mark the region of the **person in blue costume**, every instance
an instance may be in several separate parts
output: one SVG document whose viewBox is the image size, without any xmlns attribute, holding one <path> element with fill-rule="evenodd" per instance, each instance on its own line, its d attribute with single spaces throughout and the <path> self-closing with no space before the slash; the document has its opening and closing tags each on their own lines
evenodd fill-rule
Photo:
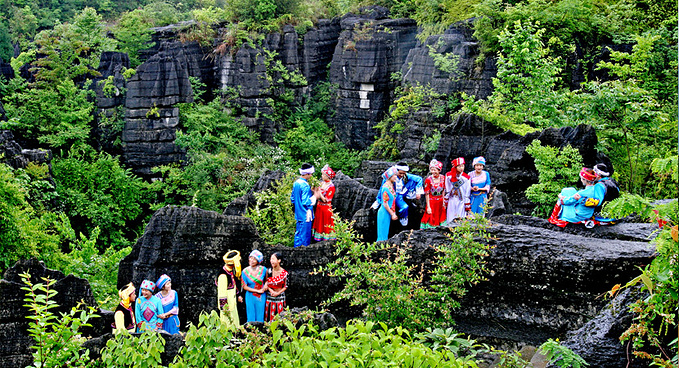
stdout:
<svg viewBox="0 0 679 368">
<path fill-rule="evenodd" d="M 489 191 L 490 191 L 491 181 L 488 171 L 483 170 L 486 164 L 485 157 L 480 156 L 473 159 L 473 164 L 474 170 L 468 174 L 471 182 L 470 202 L 471 208 L 471 212 L 478 214 L 482 214 L 485 208 Z"/>
<path fill-rule="evenodd" d="M 152 331 L 157 331 L 162 330 L 163 320 L 157 316 L 163 312 L 163 307 L 159 298 L 153 295 L 153 291 L 155 287 L 155 283 L 149 280 L 145 280 L 140 284 L 141 296 L 138 297 L 135 304 L 135 318 L 137 325 L 137 332 Z"/>
<path fill-rule="evenodd" d="M 267 268 L 261 265 L 263 258 L 263 254 L 257 250 L 253 250 L 249 256 L 249 266 L 243 270 L 241 274 L 242 278 L 242 286 L 245 291 L 245 297 L 247 322 L 264 322 L 266 301 L 266 294 L 267 288 L 265 284 Z"/>
<path fill-rule="evenodd" d="M 610 177 L 610 174 L 606 165 L 601 163 L 594 166 L 593 170 L 596 176 L 595 185 L 599 191 L 604 193 L 602 202 L 599 205 L 595 210 L 595 214 L 599 214 L 601 210 L 604 203 L 611 201 L 619 197 L 619 188 L 617 182 Z"/>
<path fill-rule="evenodd" d="M 563 189 L 559 195 L 559 198 L 549 219 L 550 222 L 560 227 L 564 227 L 569 223 L 574 223 L 585 222 L 591 220 L 595 209 L 603 199 L 603 192 L 594 185 L 596 178 L 593 170 L 588 168 L 583 167 L 580 173 L 580 177 L 581 181 L 586 188 L 580 191 L 571 187 Z"/>
<path fill-rule="evenodd" d="M 156 287 L 159 291 L 154 295 L 161 300 L 163 311 L 158 317 L 163 320 L 162 329 L 171 334 L 179 334 L 180 321 L 178 317 L 179 308 L 178 307 L 178 295 L 176 291 L 172 289 L 171 279 L 168 275 L 164 274 L 159 277 L 156 283 Z"/>
<path fill-rule="evenodd" d="M 378 194 L 381 203 L 377 214 L 377 241 L 382 241 L 388 239 L 390 225 L 392 220 L 397 220 L 398 218 L 395 208 L 396 193 L 395 184 L 397 180 L 398 171 L 395 167 L 391 167 L 383 173 L 384 182 Z"/>
<path fill-rule="evenodd" d="M 415 205 L 415 200 L 419 200 L 424 193 L 424 182 L 423 178 L 417 175 L 409 173 L 409 166 L 404 162 L 399 162 L 394 166 L 397 170 L 397 179 L 395 183 L 396 199 L 396 206 L 398 209 L 398 216 L 400 221 L 403 226 L 407 226 L 408 222 L 409 209 L 411 205 Z M 382 202 L 380 195 L 378 195 L 374 204 L 373 203 L 373 208 L 377 209 Z M 383 186 L 387 179 L 383 179 L 382 184 Z"/>
<path fill-rule="evenodd" d="M 296 223 L 296 230 L 294 238 L 294 247 L 306 246 L 310 245 L 313 216 L 313 208 L 316 199 L 313 192 L 308 184 L 308 180 L 314 172 L 314 168 L 311 164 L 303 163 L 299 171 L 301 176 L 294 183 L 290 199 L 293 205 Z"/>
</svg>

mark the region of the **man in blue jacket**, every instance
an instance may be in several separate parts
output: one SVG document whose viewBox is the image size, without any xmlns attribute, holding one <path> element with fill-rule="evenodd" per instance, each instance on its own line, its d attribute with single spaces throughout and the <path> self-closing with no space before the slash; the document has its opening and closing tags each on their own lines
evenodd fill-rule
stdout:
<svg viewBox="0 0 679 368">
<path fill-rule="evenodd" d="M 296 224 L 296 230 L 294 240 L 294 247 L 306 246 L 310 245 L 312 223 L 313 219 L 313 207 L 316 199 L 308 183 L 308 180 L 314 172 L 314 167 L 310 164 L 304 162 L 299 171 L 301 176 L 295 181 L 290 198 L 294 208 Z"/>
<path fill-rule="evenodd" d="M 396 197 L 395 201 L 398 212 L 399 220 L 403 226 L 407 226 L 408 222 L 409 206 L 405 199 L 412 203 L 415 199 L 419 200 L 424 193 L 422 177 L 409 173 L 408 174 L 409 168 L 405 162 L 399 162 L 394 166 L 398 171 L 398 179 L 395 184 Z M 372 208 L 377 209 L 381 203 L 381 198 L 378 197 L 374 203 Z M 382 185 L 387 181 L 383 179 Z"/>
</svg>

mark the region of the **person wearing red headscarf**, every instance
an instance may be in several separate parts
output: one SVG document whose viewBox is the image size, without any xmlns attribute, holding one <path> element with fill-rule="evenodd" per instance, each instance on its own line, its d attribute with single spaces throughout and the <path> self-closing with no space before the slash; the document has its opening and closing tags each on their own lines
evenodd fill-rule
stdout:
<svg viewBox="0 0 679 368">
<path fill-rule="evenodd" d="M 426 178 L 424 186 L 426 209 L 421 221 L 421 229 L 436 227 L 446 222 L 446 210 L 444 206 L 445 180 L 444 176 L 440 174 L 442 169 L 442 162 L 432 159 L 429 165 L 430 173 L 431 175 Z"/>
<path fill-rule="evenodd" d="M 603 193 L 595 188 L 596 175 L 592 169 L 583 167 L 579 175 L 582 183 L 586 188 L 580 191 L 571 187 L 563 189 L 559 195 L 558 200 L 548 221 L 560 227 L 564 227 L 569 223 L 576 223 L 589 220 L 592 218 L 595 209 L 603 199 Z"/>
<path fill-rule="evenodd" d="M 445 174 L 445 184 L 444 205 L 447 209 L 446 214 L 446 221 L 450 223 L 457 218 L 463 218 L 470 215 L 471 207 L 470 202 L 471 184 L 469 175 L 464 173 L 465 165 L 465 161 L 463 156 L 451 161 L 452 166 L 451 171 Z"/>
<path fill-rule="evenodd" d="M 331 240 L 335 240 L 336 236 L 334 230 L 334 224 L 332 207 L 331 203 L 335 193 L 335 187 L 332 181 L 336 174 L 327 164 L 321 170 L 323 181 L 317 193 L 318 197 L 313 224 L 312 233 L 314 240 L 318 241 Z"/>
</svg>

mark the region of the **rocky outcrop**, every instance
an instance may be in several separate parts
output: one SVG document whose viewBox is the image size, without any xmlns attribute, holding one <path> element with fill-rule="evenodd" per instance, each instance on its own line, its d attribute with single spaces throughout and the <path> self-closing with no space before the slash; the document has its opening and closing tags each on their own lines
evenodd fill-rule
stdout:
<svg viewBox="0 0 679 368">
<path fill-rule="evenodd" d="M 125 104 L 126 108 L 125 123 L 122 136 L 124 161 L 135 173 L 143 175 L 151 175 L 153 167 L 181 161 L 185 158 L 185 152 L 174 143 L 179 122 L 179 111 L 175 104 L 182 102 L 193 102 L 193 96 L 189 78 L 191 69 L 195 67 L 196 61 L 185 53 L 183 47 L 168 45 L 138 68 L 136 73 L 127 83 L 128 90 Z"/>
<path fill-rule="evenodd" d="M 373 126 L 381 121 L 390 103 L 391 94 L 397 83 L 391 79 L 392 73 L 399 71 L 409 52 L 416 44 L 417 23 L 411 19 L 389 19 L 385 8 L 378 7 L 364 8 L 362 14 L 346 14 L 341 21 L 342 31 L 334 53 L 330 70 L 330 82 L 338 85 L 337 97 L 334 102 L 334 114 L 328 118 L 328 123 L 335 128 L 335 133 L 339 140 L 350 148 L 364 149 L 372 143 L 375 132 Z"/>
<path fill-rule="evenodd" d="M 33 362 L 31 346 L 35 343 L 28 333 L 29 321 L 26 317 L 32 312 L 25 306 L 26 291 L 21 289 L 25 286 L 20 277 L 21 273 L 29 273 L 32 284 L 44 283 L 43 276 L 57 281 L 51 288 L 58 292 L 53 299 L 60 307 L 50 310 L 57 315 L 68 312 L 72 308 L 83 302 L 88 306 L 97 307 L 87 280 L 81 279 L 71 275 L 67 276 L 58 271 L 47 269 L 42 262 L 35 260 L 29 260 L 19 262 L 4 273 L 3 278 L 0 282 L 0 327 L 0 367 L 13 368 L 31 366 Z"/>
<path fill-rule="evenodd" d="M 473 18 L 454 24 L 442 34 L 429 36 L 424 43 L 420 43 L 410 51 L 401 69 L 402 81 L 413 85 L 417 84 L 430 86 L 435 92 L 448 96 L 453 94 L 462 92 L 484 99 L 492 94 L 493 87 L 492 79 L 497 73 L 496 61 L 495 57 L 488 57 L 483 60 L 482 68 L 476 65 L 479 54 L 479 43 L 473 36 Z M 453 70 L 441 70 L 441 67 L 436 65 L 435 58 L 446 58 L 452 61 Z"/>
<path fill-rule="evenodd" d="M 0 130 L 0 162 L 4 163 L 16 169 L 21 168 L 26 168 L 29 162 L 36 164 L 46 164 L 51 169 L 52 152 L 50 150 L 42 149 L 23 149 L 14 139 L 13 133 L 9 130 Z"/>
<path fill-rule="evenodd" d="M 118 123 L 124 119 L 124 105 L 126 93 L 126 81 L 123 75 L 124 70 L 130 66 L 129 59 L 127 53 L 117 52 L 103 52 L 101 56 L 98 71 L 101 75 L 93 80 L 92 87 L 96 95 L 96 102 L 97 112 L 95 115 L 93 131 L 99 146 L 99 149 L 116 155 L 121 154 L 119 146 L 114 143 L 119 141 L 121 132 Z"/>
</svg>

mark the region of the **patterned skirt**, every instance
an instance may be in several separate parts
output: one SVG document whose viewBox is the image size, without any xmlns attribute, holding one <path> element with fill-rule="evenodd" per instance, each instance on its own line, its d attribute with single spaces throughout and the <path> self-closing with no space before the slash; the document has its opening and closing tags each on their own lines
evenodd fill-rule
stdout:
<svg viewBox="0 0 679 368">
<path fill-rule="evenodd" d="M 286 306 L 286 301 L 285 292 L 284 292 L 277 296 L 272 296 L 269 294 L 266 301 L 265 314 L 265 321 L 271 321 L 273 318 L 284 310 Z"/>
</svg>

